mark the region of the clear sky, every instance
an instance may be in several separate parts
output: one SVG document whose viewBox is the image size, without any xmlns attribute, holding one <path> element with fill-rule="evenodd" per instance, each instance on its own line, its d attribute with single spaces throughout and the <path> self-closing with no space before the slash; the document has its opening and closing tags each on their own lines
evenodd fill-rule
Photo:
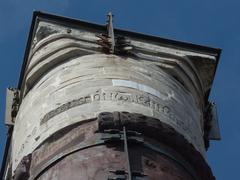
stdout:
<svg viewBox="0 0 240 180">
<path fill-rule="evenodd" d="M 137 0 L 121 0 L 117 1 L 103 0 L 30 0 L 0 0 L 0 101 L 1 105 L 0 110 L 0 154 L 2 158 L 6 137 L 6 129 L 4 125 L 5 97 L 5 88 L 9 86 L 16 87 L 18 80 L 32 15 L 33 10 L 37 10 L 103 24 L 105 23 L 106 15 L 108 11 L 112 11 L 114 15 L 114 26 L 118 28 L 139 32 L 152 35 L 214 47 L 223 49 L 213 86 L 210 99 L 217 103 L 221 130 L 222 140 L 218 142 L 212 142 L 208 154 L 208 160 L 217 180 L 228 180 L 239 179 L 240 162 L 240 132 L 239 107 L 240 98 L 239 91 L 240 83 L 239 79 L 240 73 L 240 1 L 238 0 Z"/>
</svg>

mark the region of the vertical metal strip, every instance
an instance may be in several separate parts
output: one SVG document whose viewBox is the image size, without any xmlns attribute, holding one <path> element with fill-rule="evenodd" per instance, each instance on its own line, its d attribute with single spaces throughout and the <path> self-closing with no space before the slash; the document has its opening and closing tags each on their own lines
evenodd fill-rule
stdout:
<svg viewBox="0 0 240 180">
<path fill-rule="evenodd" d="M 127 135 L 126 128 L 127 127 L 123 126 L 124 141 L 124 150 L 126 154 L 127 166 L 128 172 L 128 176 L 129 180 L 132 180 L 132 175 L 130 162 L 129 157 L 128 146 L 127 139 Z"/>
</svg>

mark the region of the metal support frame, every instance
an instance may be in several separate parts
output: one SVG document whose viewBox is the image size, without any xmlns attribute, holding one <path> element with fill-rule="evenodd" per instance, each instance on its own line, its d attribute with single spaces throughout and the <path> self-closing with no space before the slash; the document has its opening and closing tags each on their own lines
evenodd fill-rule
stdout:
<svg viewBox="0 0 240 180">
<path fill-rule="evenodd" d="M 29 179 L 30 180 L 34 180 L 42 174 L 46 170 L 50 167 L 64 158 L 72 154 L 82 150 L 97 146 L 111 144 L 115 145 L 121 142 L 124 146 L 124 151 L 126 154 L 127 170 L 118 169 L 110 171 L 111 175 L 109 175 L 108 180 L 146 180 L 148 179 L 147 175 L 143 174 L 142 172 L 138 172 L 131 169 L 131 163 L 129 155 L 129 144 L 133 145 L 139 145 L 152 150 L 165 156 L 169 158 L 175 162 L 184 169 L 191 175 L 194 180 L 199 180 L 199 179 L 190 164 L 174 152 L 168 149 L 163 145 L 159 144 L 157 145 L 144 141 L 143 137 L 141 137 L 141 133 L 134 131 L 128 130 L 126 126 L 122 126 L 122 130 L 116 129 L 106 129 L 96 133 L 97 136 L 94 142 L 93 141 L 87 142 L 82 142 L 52 157 L 52 158 L 36 169 L 36 172 L 33 173 Z"/>
<path fill-rule="evenodd" d="M 127 126 L 123 126 L 122 131 L 117 129 L 112 129 L 104 130 L 102 135 L 104 136 L 102 138 L 105 142 L 106 143 L 123 142 L 124 147 L 124 151 L 126 155 L 127 169 L 127 171 L 123 170 L 110 170 L 111 174 L 114 173 L 114 177 L 113 175 L 109 176 L 108 180 L 118 179 L 121 180 L 126 180 L 128 176 L 128 180 L 146 180 L 147 178 L 148 177 L 141 172 L 139 172 L 133 171 L 131 167 L 131 163 L 129 155 L 129 152 L 128 143 L 140 144 L 144 143 L 143 138 L 139 136 L 142 134 L 135 131 L 127 130 Z"/>
<path fill-rule="evenodd" d="M 169 158 L 175 162 L 189 173 L 194 180 L 199 180 L 195 172 L 189 163 L 182 158 L 175 154 L 174 152 L 167 149 L 162 146 L 157 146 L 150 143 L 144 141 L 142 137 L 140 137 L 141 133 L 134 131 L 127 130 L 126 126 L 123 126 L 123 131 L 118 130 L 116 129 L 112 129 L 104 130 L 102 136 L 103 134 L 103 138 L 102 138 L 105 142 L 106 143 L 113 143 L 123 141 L 124 143 L 124 150 L 126 154 L 127 167 L 127 171 L 126 172 L 125 170 L 123 174 L 123 170 L 118 170 L 112 171 L 110 172 L 115 172 L 116 176 L 112 177 L 112 175 L 109 179 L 109 180 L 121 178 L 119 180 L 124 176 L 128 175 L 128 180 L 146 180 L 147 178 L 148 177 L 141 172 L 136 172 L 131 169 L 131 164 L 130 160 L 129 153 L 128 143 L 132 143 L 141 145 L 156 152 L 164 155 Z"/>
</svg>

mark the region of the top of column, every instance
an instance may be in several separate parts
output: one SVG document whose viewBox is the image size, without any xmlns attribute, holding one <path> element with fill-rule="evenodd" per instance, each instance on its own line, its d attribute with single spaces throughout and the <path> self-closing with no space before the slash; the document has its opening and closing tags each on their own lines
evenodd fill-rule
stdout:
<svg viewBox="0 0 240 180">
<path fill-rule="evenodd" d="M 44 42 L 49 41 L 55 38 L 63 38 L 67 36 L 74 38 L 79 38 L 83 43 L 83 56 L 86 50 L 87 53 L 100 53 L 98 52 L 110 53 L 113 47 L 115 48 L 114 53 L 120 55 L 128 55 L 147 59 L 150 61 L 154 61 L 165 64 L 165 66 L 178 66 L 180 69 L 184 67 L 180 64 L 185 63 L 190 68 L 193 74 L 188 75 L 195 84 L 204 98 L 206 103 L 209 96 L 219 58 L 221 53 L 221 49 L 208 47 L 189 43 L 166 39 L 162 38 L 129 31 L 117 29 L 114 29 L 114 35 L 113 31 L 109 32 L 109 27 L 113 28 L 111 20 L 112 22 L 112 15 L 109 15 L 108 23 L 112 25 L 107 28 L 106 25 L 100 25 L 83 21 L 36 11 L 34 12 L 30 31 L 26 48 L 20 76 L 18 86 L 23 96 L 25 85 L 25 81 L 27 70 L 30 65 L 29 61 L 34 53 Z M 167 60 L 172 58 L 179 59 L 179 62 L 172 62 Z M 108 37 L 109 33 L 114 37 Z M 110 46 L 110 50 L 108 50 L 108 46 Z"/>
</svg>

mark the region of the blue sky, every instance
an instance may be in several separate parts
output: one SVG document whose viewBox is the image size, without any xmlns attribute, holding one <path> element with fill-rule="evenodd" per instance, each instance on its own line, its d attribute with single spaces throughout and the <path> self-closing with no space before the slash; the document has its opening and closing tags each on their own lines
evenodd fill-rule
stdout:
<svg viewBox="0 0 240 180">
<path fill-rule="evenodd" d="M 0 117 L 1 121 L 0 126 L 0 155 L 2 157 L 6 136 L 6 130 L 4 124 L 5 98 L 5 89 L 9 86 L 16 87 L 22 62 L 33 10 L 38 10 L 42 11 L 103 24 L 105 23 L 106 13 L 111 10 L 114 15 L 114 23 L 115 27 L 157 36 L 209 46 L 222 48 L 223 52 L 219 64 L 214 82 L 210 99 L 216 102 L 218 106 L 218 112 L 222 137 L 220 142 L 212 142 L 208 154 L 209 163 L 212 168 L 217 180 L 230 180 L 239 178 L 240 143 L 240 122 L 238 118 L 240 97 L 239 93 L 240 61 L 240 13 L 239 9 L 240 5 L 240 0 L 181 0 L 130 0 L 113 1 L 105 0 L 90 0 L 86 1 L 70 0 L 0 0 L 0 101 L 1 105 L 0 110 Z"/>
</svg>

